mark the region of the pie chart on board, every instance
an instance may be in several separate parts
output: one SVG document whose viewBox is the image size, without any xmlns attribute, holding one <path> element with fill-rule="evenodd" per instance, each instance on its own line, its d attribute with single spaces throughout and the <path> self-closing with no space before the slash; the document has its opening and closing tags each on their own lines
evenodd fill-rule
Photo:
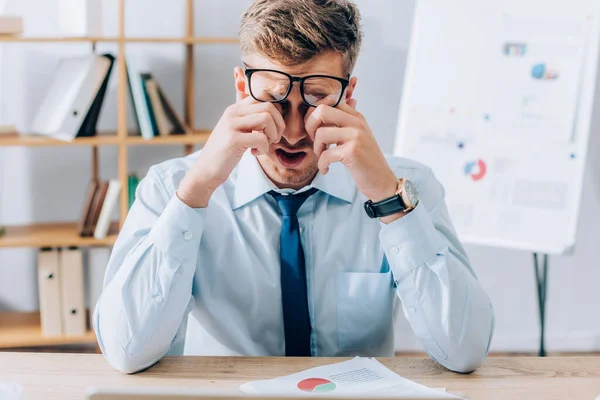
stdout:
<svg viewBox="0 0 600 400">
<path fill-rule="evenodd" d="M 468 177 L 474 181 L 478 181 L 484 178 L 486 174 L 487 170 L 486 164 L 483 160 L 477 159 L 479 160 L 466 163 L 464 170 L 464 174 Z"/>
<path fill-rule="evenodd" d="M 309 378 L 299 382 L 297 386 L 301 391 L 308 392 L 323 393 L 330 392 L 334 391 L 336 387 L 335 383 L 325 379 L 319 378 Z"/>
</svg>

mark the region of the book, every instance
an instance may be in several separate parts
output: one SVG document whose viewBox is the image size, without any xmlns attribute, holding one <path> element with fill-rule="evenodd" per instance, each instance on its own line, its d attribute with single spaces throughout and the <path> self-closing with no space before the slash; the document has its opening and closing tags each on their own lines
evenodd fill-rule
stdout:
<svg viewBox="0 0 600 400">
<path fill-rule="evenodd" d="M 89 185 L 88 190 L 85 201 L 83 207 L 81 218 L 79 223 L 78 230 L 80 236 L 90 236 L 86 234 L 91 224 L 91 210 L 96 192 L 99 186 L 98 182 L 96 180 L 92 180 Z"/>
<path fill-rule="evenodd" d="M 0 15 L 0 35 L 17 35 L 23 33 L 23 20 L 21 16 L 16 16 Z"/>
<path fill-rule="evenodd" d="M 18 131 L 16 126 L 11 124 L 0 124 L 0 135 L 7 136 L 18 134 Z"/>
<path fill-rule="evenodd" d="M 96 227 L 104 202 L 109 186 L 109 181 L 98 181 L 97 187 L 95 188 L 92 200 L 88 208 L 85 204 L 84 207 L 88 211 L 79 223 L 83 227 L 80 232 L 80 236 L 85 237 L 90 237 L 94 235 Z M 88 197 L 91 190 L 88 188 Z"/>
<path fill-rule="evenodd" d="M 127 65 L 129 94 L 134 106 L 134 114 L 140 133 L 144 139 L 151 139 L 156 136 L 164 136 L 174 134 L 182 134 L 191 133 L 191 129 L 186 124 L 170 101 L 154 76 L 148 72 L 143 72 L 138 68 L 135 59 L 128 55 Z"/>
<path fill-rule="evenodd" d="M 147 102 L 148 106 L 151 111 L 151 116 L 153 128 L 155 136 L 158 135 L 163 136 L 171 134 L 172 127 L 168 120 L 158 91 L 158 87 L 152 75 L 148 73 L 142 74 Z"/>
<path fill-rule="evenodd" d="M 132 209 L 131 208 L 135 200 L 135 194 L 140 181 L 139 177 L 135 174 L 130 174 L 128 177 L 128 209 Z"/>
<path fill-rule="evenodd" d="M 187 125 L 181 117 L 174 106 L 169 100 L 159 83 L 155 81 L 159 95 L 163 104 L 166 116 L 173 127 L 170 134 L 184 134 L 191 133 L 191 129 Z"/>
<path fill-rule="evenodd" d="M 94 234 L 94 238 L 98 240 L 106 238 L 110 227 L 111 219 L 112 214 L 117 205 L 121 188 L 121 183 L 117 180 L 110 180 L 107 191 L 103 201 L 101 209 L 95 225 Z"/>
<path fill-rule="evenodd" d="M 144 92 L 142 76 L 137 64 L 135 57 L 131 55 L 127 55 L 126 63 L 127 75 L 128 79 L 127 79 L 130 96 L 133 104 L 133 108 L 135 119 L 142 137 L 148 140 L 154 138 L 154 134 L 149 110 Z"/>
</svg>

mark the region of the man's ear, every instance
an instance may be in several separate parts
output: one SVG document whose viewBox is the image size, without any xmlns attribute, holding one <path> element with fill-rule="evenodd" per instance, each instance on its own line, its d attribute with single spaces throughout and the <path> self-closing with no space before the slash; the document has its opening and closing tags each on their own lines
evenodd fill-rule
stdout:
<svg viewBox="0 0 600 400">
<path fill-rule="evenodd" d="M 345 100 L 346 102 L 353 97 L 353 93 L 355 89 L 357 82 L 357 77 L 351 77 L 350 80 L 350 82 L 347 88 L 346 87 Z"/>
<path fill-rule="evenodd" d="M 246 77 L 241 67 L 234 67 L 234 75 L 236 95 L 236 101 L 242 100 L 248 97 Z"/>
</svg>

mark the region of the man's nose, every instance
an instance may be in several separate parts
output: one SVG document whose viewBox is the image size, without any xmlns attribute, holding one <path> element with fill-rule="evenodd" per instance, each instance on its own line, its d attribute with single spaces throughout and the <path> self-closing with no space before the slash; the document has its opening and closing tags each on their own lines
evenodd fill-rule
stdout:
<svg viewBox="0 0 600 400">
<path fill-rule="evenodd" d="M 305 129 L 304 119 L 308 106 L 304 103 L 297 87 L 294 87 L 287 99 L 287 109 L 284 118 L 286 125 L 283 135 L 290 144 L 293 145 L 299 142 L 303 139 L 308 136 L 308 135 Z"/>
</svg>

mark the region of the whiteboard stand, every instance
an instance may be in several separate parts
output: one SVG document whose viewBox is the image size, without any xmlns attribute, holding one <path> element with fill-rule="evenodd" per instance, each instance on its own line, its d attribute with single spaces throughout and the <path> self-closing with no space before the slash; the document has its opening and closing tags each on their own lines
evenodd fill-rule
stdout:
<svg viewBox="0 0 600 400">
<path fill-rule="evenodd" d="M 545 345 L 545 311 L 547 287 L 548 254 L 543 254 L 543 262 L 540 272 L 539 257 L 539 253 L 533 253 L 535 273 L 536 277 L 539 309 L 540 325 L 540 345 L 538 354 L 541 358 L 546 356 Z"/>
</svg>

